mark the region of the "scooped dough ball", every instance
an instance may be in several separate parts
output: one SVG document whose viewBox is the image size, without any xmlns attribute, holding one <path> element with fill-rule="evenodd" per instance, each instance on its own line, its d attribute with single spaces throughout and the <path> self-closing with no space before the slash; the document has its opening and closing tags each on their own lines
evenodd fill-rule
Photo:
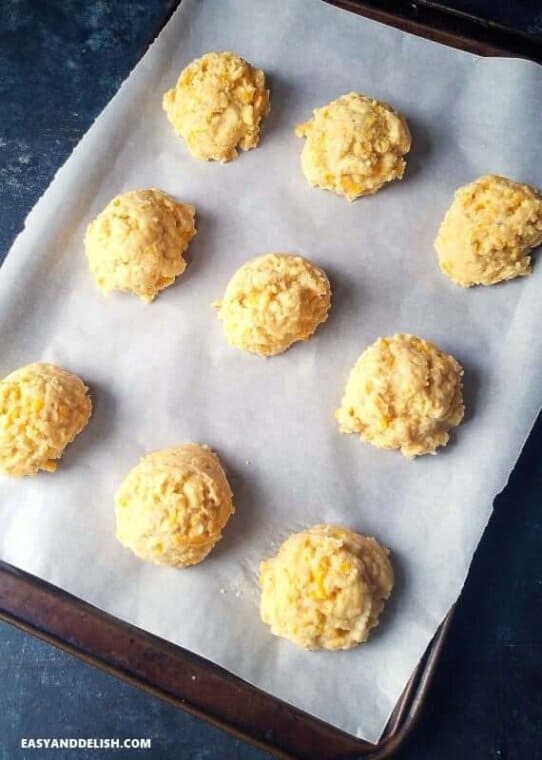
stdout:
<svg viewBox="0 0 542 760">
<path fill-rule="evenodd" d="M 199 563 L 206 557 L 221 537 L 222 531 L 234 510 L 231 490 L 218 458 L 208 447 L 190 443 L 154 452 L 144 457 L 129 473 L 117 492 L 115 499 L 117 532 L 118 540 L 142 559 L 160 565 L 184 567 Z"/>
<path fill-rule="evenodd" d="M 182 71 L 176 86 L 164 94 L 163 107 L 177 134 L 185 140 L 189 150 L 195 158 L 227 162 L 237 156 L 237 149 L 248 150 L 258 145 L 260 132 L 260 122 L 269 112 L 269 92 L 265 87 L 265 77 L 263 72 L 232 52 L 211 52 L 192 62 Z"/>
<path fill-rule="evenodd" d="M 403 157 L 410 150 L 411 138 L 405 119 L 388 105 L 363 95 L 351 92 L 314 111 L 312 119 L 296 127 L 296 136 L 307 137 L 301 155 L 301 167 L 310 185 L 333 191 L 351 201 L 361 196 L 375 193 L 387 182 L 402 178 L 406 164 Z"/>
<path fill-rule="evenodd" d="M 486 175 L 469 184 L 458 189 L 441 225 L 435 244 L 441 270 L 456 284 L 466 287 L 477 285 L 490 285 L 531 273 L 530 250 L 542 243 L 542 195 L 532 188 L 500 176 Z"/>
<path fill-rule="evenodd" d="M 269 625 L 273 634 L 286 638 L 307 649 L 347 649 L 367 640 L 370 630 L 377 625 L 380 614 L 393 586 L 393 571 L 388 557 L 389 551 L 375 540 L 337 526 L 319 525 L 289 537 L 281 546 L 276 556 L 260 563 L 260 584 L 262 589 L 260 611 L 263 622 Z"/>
<path fill-rule="evenodd" d="M 314 333 L 319 324 L 327 319 L 331 296 L 330 284 L 324 272 L 309 261 L 299 256 L 272 252 L 251 260 L 238 269 L 228 284 L 222 301 L 216 304 L 226 337 L 230 344 L 243 350 L 265 356 L 275 355 L 284 351 L 297 341 L 306 340 Z"/>
<path fill-rule="evenodd" d="M 0 471 L 9 476 L 18 477 L 35 474 L 39 470 L 54 471 L 66 447 L 85 427 L 90 417 L 92 408 L 91 399 L 87 394 L 88 390 L 79 377 L 52 364 L 38 362 L 23 367 L 11 373 L 0 382 Z"/>
<path fill-rule="evenodd" d="M 341 432 L 359 434 L 362 439 L 380 448 L 399 449 L 404 456 L 411 457 L 432 452 L 449 441 L 449 430 L 460 423 L 464 414 L 462 395 L 462 368 L 457 361 L 434 345 L 413 335 L 399 334 L 392 337 L 380 338 L 363 352 L 350 373 L 341 405 L 336 414 Z"/>
<path fill-rule="evenodd" d="M 195 210 L 193 206 L 180 203 L 156 188 L 126 192 L 115 197 L 87 228 L 85 246 L 90 268 L 95 276 L 99 288 L 106 294 L 115 291 L 134 293 L 146 302 L 152 302 L 158 292 L 172 284 L 176 277 L 184 272 L 186 265 L 182 255 L 196 233 L 194 222 Z"/>
</svg>

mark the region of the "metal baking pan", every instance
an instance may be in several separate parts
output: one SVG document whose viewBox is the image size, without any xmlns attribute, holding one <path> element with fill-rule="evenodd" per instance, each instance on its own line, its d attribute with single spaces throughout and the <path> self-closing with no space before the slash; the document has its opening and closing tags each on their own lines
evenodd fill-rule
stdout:
<svg viewBox="0 0 542 760">
<path fill-rule="evenodd" d="M 408 683 L 378 744 L 374 745 L 351 736 L 265 693 L 201 657 L 128 624 L 29 574 L 0 561 L 0 618 L 134 685 L 267 750 L 279 757 L 310 759 L 343 760 L 355 758 L 385 759 L 397 751 L 419 717 L 450 623 L 451 612 L 439 629 Z M 468 15 L 448 11 L 435 2 L 407 2 L 403 0 L 381 0 L 373 2 L 350 0 L 325 0 L 337 6 L 430 39 L 482 55 L 519 56 L 542 62 L 542 41 Z"/>
</svg>

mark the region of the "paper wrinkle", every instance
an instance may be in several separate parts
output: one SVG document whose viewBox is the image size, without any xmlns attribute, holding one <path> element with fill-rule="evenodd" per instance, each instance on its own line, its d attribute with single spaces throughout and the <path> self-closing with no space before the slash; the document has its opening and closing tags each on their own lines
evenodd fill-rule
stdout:
<svg viewBox="0 0 542 760">
<path fill-rule="evenodd" d="M 79 145 L 28 218 L 0 273 L 0 370 L 3 376 L 18 366 L 38 360 L 53 361 L 80 375 L 90 386 L 96 409 L 87 430 L 69 447 L 56 473 L 19 481 L 0 479 L 0 557 L 127 621 L 204 656 L 268 692 L 348 732 L 376 742 L 419 657 L 460 592 L 475 549 L 489 517 L 493 498 L 503 487 L 541 405 L 542 339 L 542 263 L 534 255 L 534 276 L 492 288 L 463 290 L 452 285 L 439 271 L 432 241 L 456 188 L 489 171 L 541 186 L 542 68 L 521 60 L 483 59 L 402 33 L 313 0 L 183 0 L 180 9 Z M 320 522 L 337 522 L 373 536 L 390 546 L 398 583 L 370 642 L 346 653 L 306 652 L 272 636 L 258 618 L 258 565 L 292 532 Z M 351 366 L 370 341 L 403 330 L 434 341 L 464 364 L 467 413 L 446 451 L 411 462 L 339 433 L 334 416 Z M 186 441 L 208 443 L 222 458 L 233 487 L 236 510 L 217 548 L 202 565 L 178 572 L 143 564 L 114 540 L 113 494 L 124 477 L 144 453 Z M 196 207 L 198 234 L 188 250 L 188 271 L 148 307 L 129 295 L 101 296 L 87 267 L 82 242 L 86 225 L 118 191 L 155 186 Z M 314 108 L 353 89 L 384 100 L 405 114 L 414 134 L 404 180 L 354 203 L 308 187 L 298 164 L 303 142 L 292 134 L 296 124 L 309 118 Z M 268 251 L 300 252 L 328 271 L 333 289 L 330 317 L 310 341 L 268 360 L 246 355 L 228 346 L 212 306 L 238 265 Z M 272 113 L 263 124 L 261 146 L 225 166 L 195 161 L 170 127 L 161 107 L 161 96 L 191 59 L 211 50 L 234 50 L 269 74 Z"/>
</svg>

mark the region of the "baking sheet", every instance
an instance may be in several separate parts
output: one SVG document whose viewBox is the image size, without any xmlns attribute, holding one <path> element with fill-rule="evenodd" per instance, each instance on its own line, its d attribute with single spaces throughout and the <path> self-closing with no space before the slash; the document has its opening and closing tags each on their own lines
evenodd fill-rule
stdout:
<svg viewBox="0 0 542 760">
<path fill-rule="evenodd" d="M 542 402 L 542 265 L 531 277 L 488 289 L 459 290 L 440 274 L 431 242 L 456 187 L 490 171 L 541 186 L 542 68 L 520 60 L 486 60 L 411 36 L 312 0 L 184 0 L 167 27 L 78 146 L 29 217 L 0 272 L 0 370 L 3 375 L 22 364 L 41 359 L 55 362 L 81 375 L 90 386 L 96 410 L 87 429 L 66 452 L 57 472 L 21 481 L 0 479 L 0 556 L 115 615 L 204 656 L 271 693 L 355 735 L 377 741 L 406 682 L 438 626 L 459 593 L 497 493 L 503 488 Z M 270 635 L 258 616 L 257 565 L 291 532 L 319 522 L 336 522 L 375 536 L 391 547 L 397 580 L 393 596 L 369 644 L 345 653 L 308 653 Z M 369 342 L 400 330 L 420 334 L 456 356 L 465 368 L 466 419 L 445 452 L 412 462 L 339 434 L 333 416 L 351 365 Z M 114 540 L 113 494 L 124 475 L 145 452 L 188 440 L 206 442 L 220 454 L 232 483 L 237 510 L 216 550 L 202 565 L 183 571 L 153 567 L 137 560 Z M 129 296 L 101 297 L 86 266 L 82 243 L 86 225 L 116 192 L 154 185 L 197 207 L 199 233 L 190 248 L 188 271 L 150 307 Z M 293 136 L 293 125 L 308 118 L 313 108 L 353 89 L 390 102 L 406 115 L 414 138 L 405 179 L 356 204 L 308 187 L 298 166 L 302 141 Z M 249 257 L 273 250 L 299 252 L 327 269 L 333 285 L 332 314 L 313 340 L 267 361 L 228 347 L 211 304 L 236 268 Z M 232 49 L 267 71 L 273 110 L 265 123 L 260 147 L 226 166 L 192 160 L 161 111 L 161 96 L 191 59 L 210 50 Z"/>
</svg>

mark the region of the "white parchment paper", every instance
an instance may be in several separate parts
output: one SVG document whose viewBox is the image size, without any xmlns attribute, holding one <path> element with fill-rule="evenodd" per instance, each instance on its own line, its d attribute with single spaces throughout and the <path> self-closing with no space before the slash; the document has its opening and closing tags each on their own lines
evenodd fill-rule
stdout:
<svg viewBox="0 0 542 760">
<path fill-rule="evenodd" d="M 87 429 L 66 452 L 57 472 L 21 481 L 0 479 L 0 557 L 130 622 L 199 653 L 271 693 L 355 735 L 376 741 L 408 678 L 446 612 L 460 593 L 473 553 L 491 512 L 493 498 L 503 487 L 542 402 L 542 261 L 533 276 L 493 288 L 462 290 L 440 275 L 432 243 L 455 188 L 489 171 L 542 186 L 542 68 L 517 60 L 486 60 L 410 36 L 313 0 L 184 0 L 178 12 L 73 153 L 32 213 L 0 272 L 0 374 L 34 360 L 51 360 L 79 374 L 90 385 L 96 410 Z M 390 546 L 398 580 L 391 601 L 370 642 L 346 653 L 308 653 L 272 636 L 258 617 L 257 565 L 291 532 L 319 522 L 336 522 L 375 536 Z M 446 451 L 411 462 L 339 434 L 333 417 L 350 367 L 368 342 L 396 331 L 413 332 L 438 343 L 465 366 L 466 419 Z M 183 571 L 156 568 L 138 561 L 114 540 L 113 494 L 122 478 L 145 452 L 189 440 L 206 442 L 219 452 L 232 483 L 237 509 L 217 550 L 202 565 Z M 129 296 L 101 297 L 86 266 L 82 243 L 86 225 L 118 191 L 155 185 L 197 207 L 198 227 L 186 273 L 150 307 Z M 302 141 L 293 136 L 293 125 L 308 118 L 313 108 L 353 89 L 389 102 L 406 114 L 414 138 L 405 179 L 356 204 L 308 187 L 298 165 Z M 267 361 L 228 347 L 211 304 L 236 268 L 250 257 L 268 251 L 297 251 L 323 266 L 331 277 L 334 296 L 330 318 L 313 340 Z M 161 96 L 191 59 L 210 50 L 232 49 L 267 71 L 273 104 L 259 148 L 226 166 L 192 160 L 161 111 Z"/>
</svg>

